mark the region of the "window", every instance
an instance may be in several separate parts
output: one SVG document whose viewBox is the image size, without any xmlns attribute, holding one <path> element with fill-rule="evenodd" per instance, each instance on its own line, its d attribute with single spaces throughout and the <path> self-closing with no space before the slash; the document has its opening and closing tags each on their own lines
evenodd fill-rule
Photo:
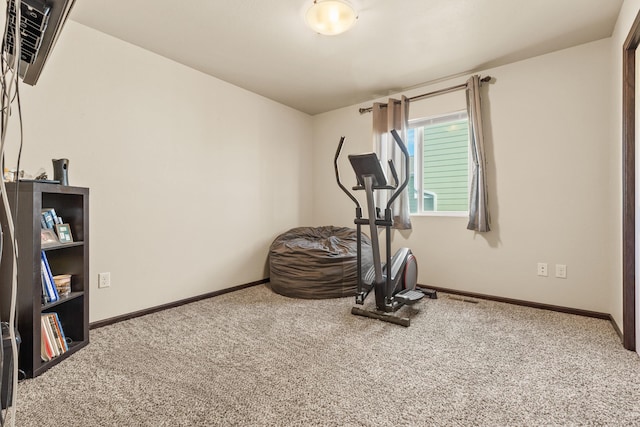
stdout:
<svg viewBox="0 0 640 427">
<path fill-rule="evenodd" d="M 416 119 L 409 122 L 409 128 L 407 134 L 407 147 L 410 154 L 409 196 L 410 204 L 410 213 L 414 214 L 435 213 L 467 213 L 469 200 L 469 132 L 467 112 L 462 111 L 440 116 Z"/>
</svg>

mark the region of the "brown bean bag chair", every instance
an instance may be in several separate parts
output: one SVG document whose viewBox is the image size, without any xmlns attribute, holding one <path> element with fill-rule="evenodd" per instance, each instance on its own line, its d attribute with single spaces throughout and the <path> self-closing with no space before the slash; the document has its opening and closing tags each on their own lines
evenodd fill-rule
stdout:
<svg viewBox="0 0 640 427">
<path fill-rule="evenodd" d="M 290 297 L 310 299 L 318 299 L 354 296 L 356 292 L 357 280 L 357 239 L 356 230 L 344 227 L 323 226 L 321 227 L 300 227 L 292 229 L 278 236 L 271 245 L 269 256 L 271 289 L 277 293 Z M 362 271 L 366 272 L 372 265 L 371 243 L 369 237 L 362 233 Z"/>
</svg>

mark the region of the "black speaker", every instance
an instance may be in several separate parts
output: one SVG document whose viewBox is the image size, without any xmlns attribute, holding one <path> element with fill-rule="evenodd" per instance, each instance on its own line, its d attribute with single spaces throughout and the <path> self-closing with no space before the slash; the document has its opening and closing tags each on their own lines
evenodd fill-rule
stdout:
<svg viewBox="0 0 640 427">
<path fill-rule="evenodd" d="M 2 338 L 3 354 L 2 367 L 1 390 L 0 397 L 2 410 L 12 405 L 12 376 L 14 367 L 12 361 L 12 351 L 8 323 L 2 322 Z M 15 334 L 19 353 L 19 347 L 21 340 L 18 332 L 16 330 Z"/>
</svg>

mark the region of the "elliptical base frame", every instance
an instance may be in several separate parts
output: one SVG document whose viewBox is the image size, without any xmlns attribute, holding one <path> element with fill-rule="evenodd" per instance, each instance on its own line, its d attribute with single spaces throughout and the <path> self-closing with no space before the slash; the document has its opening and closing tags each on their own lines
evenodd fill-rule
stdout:
<svg viewBox="0 0 640 427">
<path fill-rule="evenodd" d="M 368 310 L 355 306 L 351 309 L 351 314 L 375 319 L 395 324 L 406 327 L 410 327 L 410 318 L 404 317 L 395 316 L 378 310 Z"/>
</svg>

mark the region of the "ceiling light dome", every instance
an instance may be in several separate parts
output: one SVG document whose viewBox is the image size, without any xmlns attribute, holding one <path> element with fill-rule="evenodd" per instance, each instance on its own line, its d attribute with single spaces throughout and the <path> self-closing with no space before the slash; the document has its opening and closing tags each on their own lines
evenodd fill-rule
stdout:
<svg viewBox="0 0 640 427">
<path fill-rule="evenodd" d="M 306 22 L 309 27 L 318 33 L 325 35 L 336 35 L 344 32 L 351 28 L 356 21 L 358 17 L 356 12 L 352 6 L 342 0 L 314 0 L 313 4 L 308 10 L 305 17 Z"/>
</svg>

